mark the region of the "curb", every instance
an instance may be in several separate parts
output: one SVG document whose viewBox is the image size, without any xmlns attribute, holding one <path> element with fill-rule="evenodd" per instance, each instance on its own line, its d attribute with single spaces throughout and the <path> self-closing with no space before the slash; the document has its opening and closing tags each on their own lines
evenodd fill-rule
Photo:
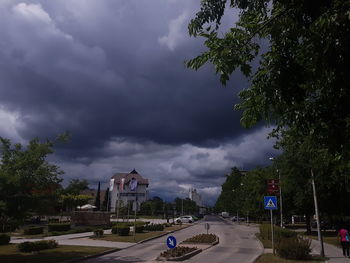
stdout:
<svg viewBox="0 0 350 263">
<path fill-rule="evenodd" d="M 179 257 L 171 258 L 158 257 L 156 260 L 161 261 L 182 261 L 190 258 L 203 251 L 201 250 L 203 249 L 197 249 L 184 255 Z"/>
<path fill-rule="evenodd" d="M 82 261 L 94 258 L 108 254 L 122 250 L 123 249 L 117 248 L 113 248 L 115 249 L 108 250 L 100 253 L 87 256 L 82 257 L 80 258 L 64 261 L 60 262 L 63 263 L 73 263 Z"/>
</svg>

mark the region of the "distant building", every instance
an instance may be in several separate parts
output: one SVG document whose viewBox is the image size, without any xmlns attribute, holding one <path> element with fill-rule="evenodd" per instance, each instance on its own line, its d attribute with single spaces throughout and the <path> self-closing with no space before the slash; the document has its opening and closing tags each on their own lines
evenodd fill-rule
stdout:
<svg viewBox="0 0 350 263">
<path fill-rule="evenodd" d="M 95 201 L 97 193 L 97 189 L 85 189 L 87 190 L 83 190 L 78 194 L 87 195 L 91 197 L 91 198 L 88 202 L 88 204 L 94 205 L 95 203 Z M 101 205 L 104 199 L 105 193 L 107 191 L 103 190 L 100 190 L 100 197 Z"/>
<path fill-rule="evenodd" d="M 140 204 L 148 200 L 148 191 L 149 181 L 138 174 L 135 169 L 129 173 L 117 173 L 111 177 L 111 181 L 113 185 L 113 190 L 110 192 L 111 196 L 110 195 L 111 202 L 110 204 L 111 208 L 111 212 L 115 212 L 117 207 L 117 202 L 121 206 L 125 206 L 129 203 L 132 203 L 133 210 L 135 210 L 135 202 L 137 199 L 137 208 L 139 211 Z M 137 180 L 137 187 L 135 192 L 130 189 L 130 182 L 133 178 Z"/>
<path fill-rule="evenodd" d="M 202 205 L 202 200 L 201 196 L 197 191 L 196 189 L 192 188 L 189 191 L 189 199 L 193 201 L 197 204 L 197 206 L 201 207 L 203 204 Z"/>
</svg>

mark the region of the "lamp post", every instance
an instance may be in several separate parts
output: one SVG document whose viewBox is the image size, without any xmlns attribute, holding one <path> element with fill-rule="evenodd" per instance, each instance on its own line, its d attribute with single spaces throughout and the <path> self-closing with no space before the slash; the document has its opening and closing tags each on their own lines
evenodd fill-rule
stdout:
<svg viewBox="0 0 350 263">
<path fill-rule="evenodd" d="M 239 212 L 238 214 L 239 201 L 237 197 L 236 200 L 236 222 L 239 223 Z M 241 184 L 237 187 L 243 186 L 243 183 L 239 183 Z M 235 192 L 235 189 L 233 189 L 232 192 Z M 236 197 L 239 195 L 237 194 L 236 194 Z M 237 189 L 238 191 L 238 188 Z"/>
<path fill-rule="evenodd" d="M 280 227 L 283 227 L 283 210 L 282 193 L 282 189 L 281 178 L 281 174 L 279 169 L 277 169 L 279 180 L 279 187 L 280 203 Z M 274 161 L 274 157 L 270 157 L 269 159 L 270 161 Z"/>
</svg>

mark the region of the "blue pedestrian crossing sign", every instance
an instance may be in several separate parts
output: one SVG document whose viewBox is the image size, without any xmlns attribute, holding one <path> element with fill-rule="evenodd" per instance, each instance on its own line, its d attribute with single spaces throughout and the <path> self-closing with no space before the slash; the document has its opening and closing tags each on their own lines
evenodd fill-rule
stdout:
<svg viewBox="0 0 350 263">
<path fill-rule="evenodd" d="M 278 209 L 277 202 L 277 197 L 275 196 L 264 196 L 264 205 L 265 209 L 270 210 L 274 210 Z"/>
<path fill-rule="evenodd" d="M 168 236 L 166 241 L 167 245 L 170 249 L 175 248 L 177 243 L 176 240 L 177 239 L 173 236 Z"/>
</svg>

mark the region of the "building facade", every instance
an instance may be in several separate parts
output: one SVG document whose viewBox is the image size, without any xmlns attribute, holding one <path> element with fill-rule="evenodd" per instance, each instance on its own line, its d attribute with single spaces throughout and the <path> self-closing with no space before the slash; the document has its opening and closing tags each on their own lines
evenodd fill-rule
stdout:
<svg viewBox="0 0 350 263">
<path fill-rule="evenodd" d="M 117 173 L 111 177 L 111 182 L 110 189 L 113 189 L 110 192 L 110 211 L 114 213 L 117 209 L 117 206 L 121 207 L 131 203 L 132 205 L 132 209 L 135 210 L 135 205 L 139 211 L 140 204 L 148 200 L 148 191 L 149 181 L 138 174 L 135 169 L 129 173 Z M 137 187 L 129 182 L 136 180 L 137 182 Z"/>
<path fill-rule="evenodd" d="M 189 190 L 189 199 L 193 201 L 197 204 L 197 206 L 201 207 L 203 204 L 202 205 L 202 200 L 201 196 L 197 191 L 196 189 L 192 188 L 190 189 Z"/>
</svg>

